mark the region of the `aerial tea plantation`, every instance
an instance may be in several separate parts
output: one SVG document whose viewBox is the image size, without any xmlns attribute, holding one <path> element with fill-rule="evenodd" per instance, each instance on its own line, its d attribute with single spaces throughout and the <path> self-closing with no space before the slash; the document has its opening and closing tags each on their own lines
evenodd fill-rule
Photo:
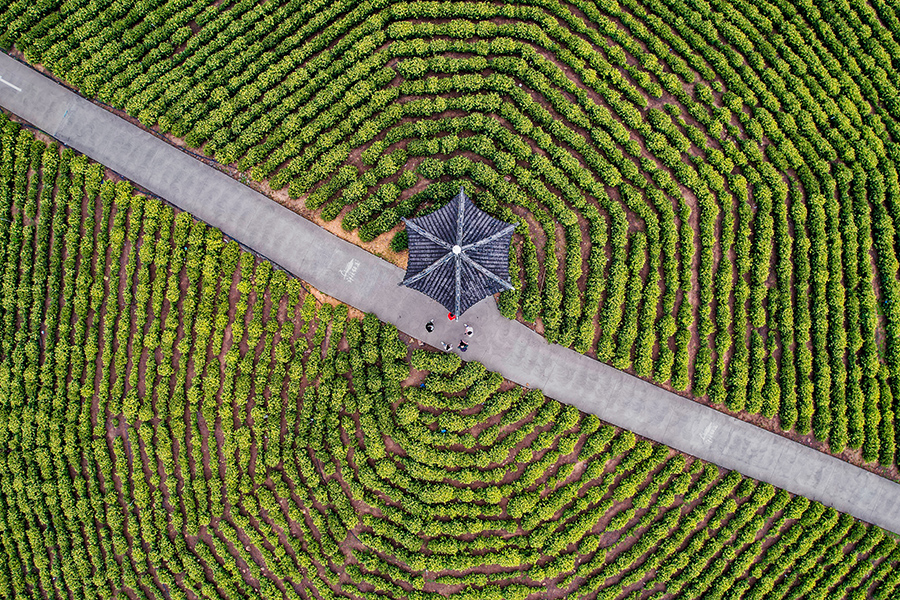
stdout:
<svg viewBox="0 0 900 600">
<path fill-rule="evenodd" d="M 370 0 L 242 0 L 234 3 L 205 0 L 14 0 L 0 8 L 0 45 L 94 97 L 258 180 L 368 241 L 384 234 L 398 252 L 406 246 L 399 220 L 436 209 L 463 184 L 481 208 L 519 226 L 510 259 L 516 289 L 499 298 L 503 314 L 534 323 L 547 339 L 740 413 L 759 413 L 786 430 L 826 440 L 833 453 L 859 448 L 862 459 L 895 465 L 897 401 L 900 396 L 900 295 L 897 248 L 900 195 L 897 168 L 900 103 L 900 17 L 894 0 L 570 0 L 509 0 L 505 2 Z"/>
<path fill-rule="evenodd" d="M 476 362 L 462 363 L 457 355 L 411 349 L 394 328 L 371 315 L 351 318 L 348 306 L 322 303 L 304 286 L 202 223 L 107 177 L 102 166 L 43 142 L 0 114 L 0 560 L 0 596 L 7 598 L 259 598 L 436 600 L 641 599 L 895 598 L 900 588 L 900 546 L 894 536 L 819 504 L 649 442 L 530 390 L 512 385 Z"/>
</svg>

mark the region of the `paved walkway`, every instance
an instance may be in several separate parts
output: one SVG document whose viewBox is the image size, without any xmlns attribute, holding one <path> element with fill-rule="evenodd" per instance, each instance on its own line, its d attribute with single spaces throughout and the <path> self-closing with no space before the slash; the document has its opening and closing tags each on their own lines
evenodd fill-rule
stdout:
<svg viewBox="0 0 900 600">
<path fill-rule="evenodd" d="M 0 52 L 0 105 L 61 141 L 246 244 L 329 295 L 398 326 L 404 332 L 438 347 L 440 340 L 457 343 L 463 326 L 447 322 L 445 309 L 416 292 L 397 285 L 404 274 L 399 268 L 341 239 L 176 148 L 60 86 L 29 67 Z M 900 534 L 900 485 L 849 464 L 686 399 L 560 346 L 550 345 L 526 327 L 502 317 L 490 300 L 477 304 L 463 318 L 476 329 L 465 358 L 477 360 L 515 382 L 540 388 L 548 395 L 615 424 L 685 452 L 820 502 Z M 434 318 L 437 330 L 427 335 L 423 325 Z"/>
</svg>

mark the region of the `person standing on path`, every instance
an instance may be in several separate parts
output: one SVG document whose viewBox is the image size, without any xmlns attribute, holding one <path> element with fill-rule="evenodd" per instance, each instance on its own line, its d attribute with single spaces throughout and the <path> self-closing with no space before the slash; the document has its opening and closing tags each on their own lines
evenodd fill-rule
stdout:
<svg viewBox="0 0 900 600">
<path fill-rule="evenodd" d="M 425 324 L 425 328 L 428 333 L 430 333 L 434 331 L 434 322 L 435 321 L 431 320 Z"/>
<path fill-rule="evenodd" d="M 468 348 L 468 344 L 462 340 L 460 340 L 458 347 L 461 352 L 466 352 L 467 348 Z"/>
<path fill-rule="evenodd" d="M 441 340 L 441 344 L 445 352 L 449 352 L 452 350 L 452 346 L 442 341 Z"/>
<path fill-rule="evenodd" d="M 473 328 L 469 325 L 468 324 L 464 324 L 465 331 L 465 335 L 470 338 L 471 338 L 474 332 Z"/>
</svg>

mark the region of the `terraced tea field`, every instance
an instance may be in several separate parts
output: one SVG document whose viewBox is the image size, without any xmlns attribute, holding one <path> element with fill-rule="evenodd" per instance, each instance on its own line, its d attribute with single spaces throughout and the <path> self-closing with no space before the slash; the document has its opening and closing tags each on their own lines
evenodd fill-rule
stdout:
<svg viewBox="0 0 900 600">
<path fill-rule="evenodd" d="M 151 198 L 135 195 L 129 182 L 111 182 L 100 165 L 42 142 L 0 115 L 0 429 L 0 590 L 6 598 L 393 598 L 401 599 L 675 598 L 893 598 L 900 583 L 900 547 L 892 535 L 821 505 L 648 442 L 530 390 L 514 386 L 475 362 L 462 364 L 458 356 L 412 348 L 394 327 L 369 316 L 354 318 L 346 305 L 321 304 L 302 284 L 222 238 L 221 233 Z"/>
<path fill-rule="evenodd" d="M 398 252 L 406 245 L 399 218 L 423 214 L 447 201 L 462 182 L 482 209 L 519 225 L 510 259 L 516 290 L 500 296 L 502 313 L 534 323 L 548 339 L 739 413 L 757 413 L 802 436 L 812 432 L 836 453 L 854 447 L 864 460 L 894 465 L 900 376 L 900 305 L 896 231 L 900 217 L 897 157 L 899 28 L 896 2 L 849 0 L 821 3 L 774 0 L 570 0 L 525 0 L 513 2 L 281 1 L 142 0 L 137 2 L 17 0 L 0 9 L 0 43 L 81 90 L 267 184 L 287 205 L 315 210 L 366 242 L 387 235 Z"/>
</svg>

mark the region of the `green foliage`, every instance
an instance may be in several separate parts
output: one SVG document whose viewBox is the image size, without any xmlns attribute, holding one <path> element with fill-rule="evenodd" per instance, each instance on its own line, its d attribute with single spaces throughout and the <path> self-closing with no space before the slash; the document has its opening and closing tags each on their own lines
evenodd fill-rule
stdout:
<svg viewBox="0 0 900 600">
<path fill-rule="evenodd" d="M 460 356 L 454 353 L 437 353 L 424 350 L 416 350 L 412 353 L 411 360 L 411 364 L 413 368 L 443 374 L 453 374 L 458 370 L 462 363 Z"/>
<path fill-rule="evenodd" d="M 760 413 L 788 430 L 813 434 L 836 452 L 858 447 L 866 460 L 895 465 L 900 339 L 896 236 L 900 212 L 896 138 L 900 137 L 895 7 L 883 2 L 814 3 L 641 1 L 553 3 L 314 2 L 6 3 L 0 10 L 0 44 L 100 100 L 295 198 L 368 241 L 444 204 L 463 181 L 480 207 L 517 226 L 509 258 L 516 290 L 500 295 L 501 313 L 539 324 L 546 338 L 740 412 Z M 406 349 L 392 327 L 323 304 L 201 223 L 105 180 L 101 166 L 43 143 L 3 117 L 0 132 L 0 440 L 8 460 L 1 461 L 0 588 L 12 596 L 331 597 L 428 597 L 422 571 L 461 598 L 538 597 L 553 584 L 572 597 L 895 597 L 897 548 L 876 529 L 698 462 L 678 464 L 653 445 L 593 423 L 534 392 L 508 390 L 480 364 Z M 334 563 L 352 530 L 359 540 L 347 565 Z M 422 388 L 402 388 L 410 368 L 428 371 Z M 390 243 L 399 252 L 409 241 L 401 230 Z M 622 534 L 600 538 L 597 527 Z"/>
</svg>

